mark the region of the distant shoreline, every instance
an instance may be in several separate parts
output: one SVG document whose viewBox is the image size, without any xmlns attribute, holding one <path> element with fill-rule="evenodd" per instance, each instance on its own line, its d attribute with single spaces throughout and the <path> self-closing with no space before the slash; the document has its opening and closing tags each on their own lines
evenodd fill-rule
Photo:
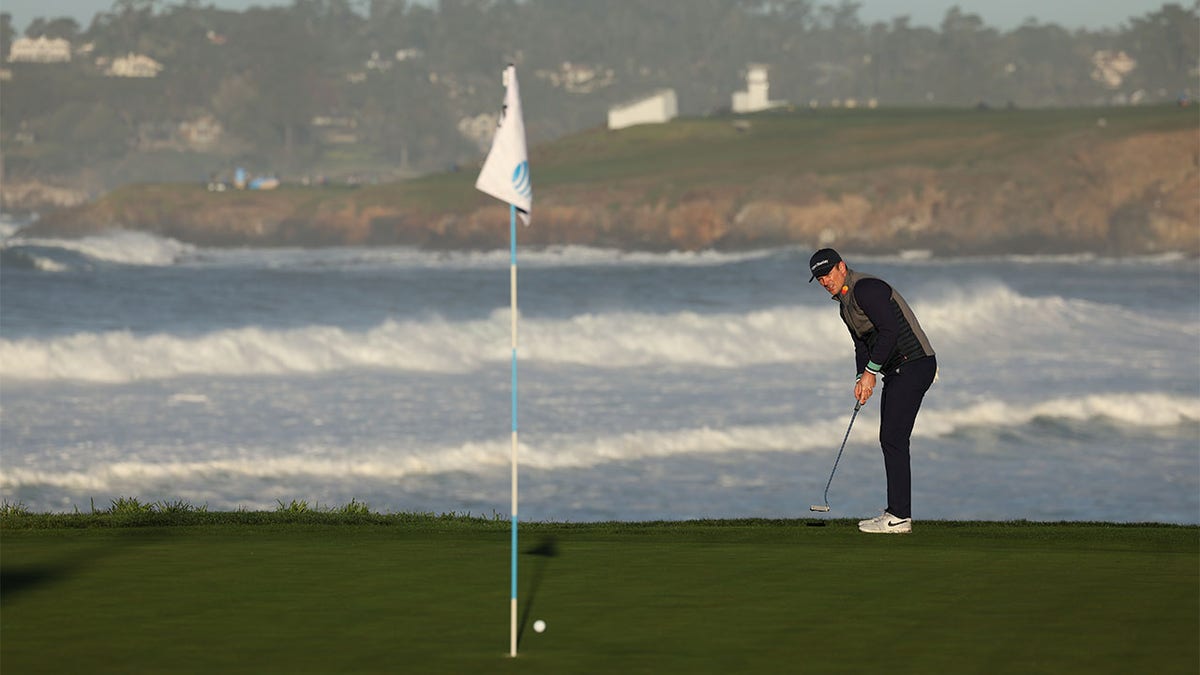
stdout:
<svg viewBox="0 0 1200 675">
<path fill-rule="evenodd" d="M 587 245 L 633 251 L 745 250 L 791 244 L 832 245 L 869 252 L 927 250 L 939 255 L 1081 253 L 1124 256 L 1174 252 L 1199 256 L 1200 188 L 1200 143 L 1194 111 L 1164 106 L 1149 108 L 1010 111 L 864 111 L 848 114 L 797 112 L 754 116 L 749 119 L 694 119 L 611 132 L 596 129 L 531 151 L 535 190 L 533 225 L 520 229 L 519 238 L 526 245 Z M 480 250 L 507 246 L 507 209 L 473 188 L 474 171 L 462 171 L 389 184 L 331 188 L 284 184 L 276 189 L 211 191 L 201 184 L 131 184 L 87 203 L 47 213 L 28 229 L 32 235 L 81 236 L 111 229 L 145 231 L 204 246 L 409 245 L 432 250 Z"/>
</svg>

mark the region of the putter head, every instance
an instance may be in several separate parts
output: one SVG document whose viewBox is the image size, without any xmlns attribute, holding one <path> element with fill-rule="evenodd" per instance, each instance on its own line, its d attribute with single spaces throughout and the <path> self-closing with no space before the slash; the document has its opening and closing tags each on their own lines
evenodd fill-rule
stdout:
<svg viewBox="0 0 1200 675">
<path fill-rule="evenodd" d="M 810 505 L 810 511 L 817 512 L 830 512 L 830 505 Z"/>
</svg>

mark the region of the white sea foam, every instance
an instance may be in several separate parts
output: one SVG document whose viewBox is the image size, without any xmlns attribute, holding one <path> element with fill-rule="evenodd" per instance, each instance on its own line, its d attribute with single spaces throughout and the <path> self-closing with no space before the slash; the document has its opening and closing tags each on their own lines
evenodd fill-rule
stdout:
<svg viewBox="0 0 1200 675">
<path fill-rule="evenodd" d="M 290 449 L 285 457 L 270 449 L 240 450 L 237 457 L 199 460 L 121 461 L 99 464 L 83 469 L 52 470 L 5 467 L 0 472 L 0 488 L 7 492 L 32 485 L 76 492 L 111 493 L 167 485 L 194 486 L 233 481 L 263 481 L 302 482 L 328 480 L 396 481 L 417 476 L 464 473 L 471 475 L 491 474 L 509 463 L 509 441 L 499 439 L 437 448 L 335 447 L 306 447 Z M 684 429 L 668 431 L 632 431 L 604 436 L 556 435 L 520 443 L 521 465 L 527 469 L 554 471 L 586 469 L 609 464 L 683 456 L 732 455 L 749 452 L 831 452 L 845 431 L 845 419 L 793 424 Z M 918 420 L 915 437 L 942 437 L 971 428 L 1010 428 L 1024 426 L 1041 417 L 1080 422 L 1104 420 L 1134 429 L 1148 429 L 1200 422 L 1200 398 L 1181 399 L 1152 393 L 1053 399 L 1029 404 L 994 401 L 983 402 L 957 409 L 925 411 Z M 202 453 L 165 448 L 162 454 L 190 457 Z M 850 444 L 875 444 L 873 435 L 858 434 Z"/>
<path fill-rule="evenodd" d="M 0 340 L 0 377 L 11 380 L 74 380 L 115 383 L 196 375 L 222 376 L 306 374 L 368 368 L 455 373 L 510 359 L 508 310 L 497 310 L 489 319 L 453 323 L 438 319 L 421 322 L 388 321 L 363 333 L 326 326 L 272 331 L 255 327 L 221 331 L 196 337 L 165 335 L 138 336 L 128 331 L 82 334 L 45 340 Z M 523 320 L 521 358 L 533 362 L 560 363 L 607 367 L 633 367 L 652 364 L 689 364 L 724 367 L 806 359 L 817 341 L 804 310 L 773 310 L 741 315 L 653 315 L 625 313 L 580 316 L 564 320 Z M 837 327 L 827 322 L 816 333 L 827 336 Z"/>
<path fill-rule="evenodd" d="M 276 496 L 343 503 L 354 495 L 380 509 L 491 509 L 507 500 L 509 433 L 507 252 L 437 253 L 398 248 L 185 250 L 177 257 L 122 253 L 161 266 L 155 270 L 116 264 L 47 243 L 3 250 L 6 288 L 0 323 L 0 384 L 3 389 L 0 495 L 36 509 L 65 509 L 122 495 L 183 499 L 217 508 L 274 508 Z M 784 514 L 820 494 L 848 421 L 852 350 L 834 304 L 796 276 L 809 251 L 738 254 L 635 254 L 567 248 L 520 252 L 520 264 L 564 270 L 525 277 L 520 327 L 522 468 L 533 475 L 522 485 L 523 513 L 540 518 L 641 518 Z M 1200 321 L 1188 302 L 1198 268 L 1195 259 L 1102 260 L 920 259 L 890 256 L 879 267 L 884 278 L 897 280 L 934 342 L 942 372 L 916 424 L 914 450 L 920 465 L 920 502 L 942 509 L 928 517 L 1139 519 L 1194 523 L 1198 507 L 1196 435 L 1200 394 L 1186 377 L 1200 365 Z M 869 513 L 881 496 L 877 398 L 859 414 L 837 480 L 838 509 Z M 66 266 L 70 276 L 32 273 L 32 255 Z"/>
<path fill-rule="evenodd" d="M 508 267 L 511 253 L 505 248 L 485 251 L 429 251 L 408 247 L 336 247 L 316 249 L 304 248 L 202 248 L 150 233 L 115 230 L 78 239 L 24 238 L 19 233 L 25 222 L 0 221 L 0 236 L 5 247 L 41 247 L 71 251 L 95 260 L 131 265 L 162 266 L 181 264 L 205 266 L 245 266 L 277 269 L 348 268 L 495 269 Z M 531 268 L 608 267 L 708 267 L 740 263 L 784 255 L 804 259 L 811 249 L 803 246 L 745 251 L 687 251 L 643 252 L 570 245 L 519 248 L 519 266 Z M 860 263 L 922 263 L 933 260 L 946 264 L 1006 261 L 1027 264 L 1105 264 L 1132 265 L 1177 264 L 1187 259 L 1182 254 L 1172 253 L 1130 258 L 1105 258 L 1092 254 L 1052 255 L 1018 255 L 960 258 L 940 258 L 925 250 L 908 250 L 892 255 L 847 254 Z M 46 267 L 46 271 L 59 271 L 58 267 Z"/>
<path fill-rule="evenodd" d="M 269 248 L 202 248 L 150 233 L 118 229 L 78 239 L 26 238 L 19 234 L 28 222 L 0 217 L 0 238 L 7 247 L 34 246 L 72 251 L 96 260 L 132 265 L 161 266 L 180 264 L 282 268 L 349 268 L 378 266 L 420 268 L 503 268 L 510 264 L 510 252 L 506 249 L 479 251 L 429 251 L 408 247 Z M 519 265 L 527 267 L 609 267 L 617 266 L 697 267 L 726 265 L 785 255 L 804 259 L 812 248 L 801 246 L 745 251 L 688 251 L 642 252 L 574 245 L 519 247 Z M 859 263 L 924 263 L 933 259 L 942 264 L 976 264 L 989 261 L 1028 264 L 1115 264 L 1119 265 L 1176 264 L 1188 260 L 1181 252 L 1122 258 L 1106 258 L 1089 253 L 1062 255 L 1018 255 L 958 257 L 939 257 L 926 250 L 913 249 L 890 255 L 844 253 Z"/>
<path fill-rule="evenodd" d="M 7 214 L 0 214 L 0 240 L 8 239 L 28 224 L 24 220 L 16 219 Z"/>
<path fill-rule="evenodd" d="M 449 269 L 503 269 L 511 264 L 510 252 L 506 249 L 482 251 L 429 251 L 408 247 L 270 248 L 202 248 L 150 233 L 116 230 L 77 239 L 43 238 L 26 238 L 19 235 L 20 224 L 0 224 L 0 235 L 4 247 L 25 249 L 32 247 L 70 251 L 94 260 L 132 265 L 165 266 L 180 264 L 207 267 L 248 267 L 274 269 L 361 269 L 384 268 Z M 632 252 L 583 246 L 551 246 L 536 248 L 522 248 L 519 252 L 519 266 L 528 268 L 667 266 L 672 267 L 696 267 L 717 266 L 761 259 L 779 254 L 778 250 L 731 252 L 709 251 Z"/>
<path fill-rule="evenodd" d="M 335 247 L 318 249 L 296 248 L 271 248 L 200 249 L 191 261 L 198 264 L 263 266 L 271 268 L 308 268 L 314 266 L 331 268 L 378 267 L 465 269 L 506 269 L 512 260 L 507 248 L 479 251 L 431 251 L 408 247 Z M 742 251 L 669 251 L 659 252 L 631 251 L 575 245 L 558 245 L 541 247 L 519 247 L 518 266 L 532 268 L 616 267 L 714 267 L 779 257 L 794 258 L 802 267 L 812 248 L 800 246 Z M 1062 255 L 1012 255 L 957 257 L 939 257 L 927 250 L 913 249 L 886 255 L 872 254 L 851 256 L 857 263 L 924 264 L 934 260 L 939 264 L 976 265 L 982 262 L 1052 265 L 1101 264 L 1126 266 L 1173 265 L 1188 261 L 1187 255 L 1176 253 L 1114 258 L 1089 253 Z"/>
<path fill-rule="evenodd" d="M 195 247 L 172 239 L 140 232 L 117 230 L 76 239 L 27 238 L 18 236 L 5 240 L 4 247 L 37 247 L 72 251 L 94 260 L 127 265 L 154 266 L 170 265 L 195 251 Z"/>
<path fill-rule="evenodd" d="M 34 268 L 43 272 L 55 273 L 69 270 L 70 266 L 47 257 L 29 253 L 25 253 L 26 258 Z"/>
<path fill-rule="evenodd" d="M 1175 426 L 1180 424 L 1200 422 L 1200 398 L 1192 397 L 1182 398 L 1159 393 L 1089 395 L 1059 398 L 1033 403 L 1019 403 L 991 400 L 974 403 L 958 409 L 942 410 L 932 414 L 921 413 L 916 431 L 918 435 L 933 436 L 947 435 L 967 428 L 1010 428 L 1028 424 L 1038 419 L 1077 421 L 1106 420 L 1122 426 L 1136 428 L 1154 428 Z"/>
<path fill-rule="evenodd" d="M 29 339 L 0 340 L 0 377 L 12 380 L 74 380 L 115 383 L 196 375 L 219 376 L 305 374 L 360 368 L 386 368 L 433 372 L 461 372 L 477 366 L 481 361 L 502 359 L 506 350 L 502 348 L 502 321 L 492 321 L 453 325 L 438 321 L 419 324 L 388 322 L 363 334 L 326 326 L 274 331 L 254 327 L 221 331 L 193 338 L 159 334 L 141 337 L 127 331 L 80 334 L 43 341 Z"/>
<path fill-rule="evenodd" d="M 339 247 L 319 249 L 280 248 L 276 249 L 202 249 L 189 263 L 205 265 L 263 266 L 274 269 L 309 268 L 316 266 L 328 268 L 367 268 L 378 267 L 432 269 L 507 269 L 511 262 L 510 251 L 506 249 L 482 251 L 429 251 L 406 247 Z M 757 260 L 779 254 L 774 250 L 735 252 L 718 252 L 712 251 L 684 252 L 678 251 L 659 253 L 631 252 L 582 246 L 551 246 L 536 249 L 522 248 L 518 254 L 518 265 L 524 268 L 611 267 L 655 266 L 676 267 L 694 267 L 715 266 Z"/>
<path fill-rule="evenodd" d="M 840 252 L 856 266 L 862 267 L 866 264 L 919 262 L 934 261 L 940 265 L 956 265 L 975 266 L 981 263 L 1013 263 L 1030 266 L 1072 266 L 1095 265 L 1137 267 L 1151 265 L 1177 265 L 1181 263 L 1195 262 L 1195 257 L 1181 252 L 1172 252 L 1114 257 L 1088 252 L 1061 254 L 997 254 L 958 256 L 940 256 L 923 249 L 912 249 L 888 254 L 861 254 L 850 251 Z M 806 254 L 807 249 L 800 248 L 796 250 Z"/>
<path fill-rule="evenodd" d="M 287 375 L 376 368 L 436 373 L 462 373 L 508 359 L 509 310 L 501 309 L 485 319 L 453 322 L 438 318 L 419 321 L 388 321 L 363 332 L 328 325 L 282 330 L 253 327 L 222 330 L 197 336 L 141 335 L 126 331 L 78 334 L 47 339 L 0 339 L 0 377 L 9 380 L 71 380 L 114 383 L 193 376 Z M 660 365 L 733 368 L 776 363 L 808 363 L 829 358 L 828 345 L 843 342 L 845 329 L 835 313 L 823 307 L 782 307 L 739 313 L 702 314 L 691 312 L 664 314 L 625 312 L 583 314 L 562 319 L 521 320 L 519 358 L 527 362 L 605 368 L 624 368 Z M 1136 330 L 1103 337 L 1109 326 L 1145 323 L 1132 310 L 1085 301 L 1021 296 L 1001 284 L 945 291 L 940 297 L 924 299 L 919 311 L 927 331 L 936 337 L 938 350 L 993 349 L 991 358 L 1004 359 L 1004 354 L 1050 350 L 1061 360 L 1093 358 L 1092 354 L 1127 360 L 1128 345 L 1121 341 L 1137 338 Z M 1167 326 L 1160 317 L 1153 322 L 1158 333 L 1200 340 L 1200 326 L 1184 319 Z M 1102 338 L 1112 349 L 1099 349 Z M 1171 343 L 1156 350 L 1169 353 Z M 1148 348 L 1142 358 L 1154 356 Z"/>
</svg>

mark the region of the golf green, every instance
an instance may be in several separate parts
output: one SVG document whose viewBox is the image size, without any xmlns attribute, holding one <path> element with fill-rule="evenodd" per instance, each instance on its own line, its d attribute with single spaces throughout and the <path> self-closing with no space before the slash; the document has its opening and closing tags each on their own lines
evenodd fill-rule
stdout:
<svg viewBox="0 0 1200 675">
<path fill-rule="evenodd" d="M 1200 528 L 1144 525 L 919 522 L 912 536 L 860 535 L 850 521 L 831 521 L 827 528 L 804 527 L 804 521 L 701 521 L 674 523 L 522 524 L 521 549 L 542 551 L 520 556 L 520 656 L 509 658 L 509 532 L 497 521 L 438 524 L 241 524 L 63 529 L 0 528 L 0 665 L 5 673 L 776 673 L 795 672 L 1196 673 L 1200 662 Z M 544 633 L 531 630 L 536 618 L 548 623 Z"/>
</svg>

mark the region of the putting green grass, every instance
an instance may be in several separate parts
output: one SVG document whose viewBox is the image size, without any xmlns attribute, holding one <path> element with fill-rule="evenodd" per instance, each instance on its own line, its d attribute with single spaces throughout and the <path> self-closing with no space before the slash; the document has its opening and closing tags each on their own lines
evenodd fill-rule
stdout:
<svg viewBox="0 0 1200 675">
<path fill-rule="evenodd" d="M 919 522 L 912 537 L 860 535 L 851 521 L 831 521 L 828 527 L 806 527 L 803 521 L 702 521 L 677 523 L 523 524 L 521 549 L 554 539 L 557 556 L 521 555 L 520 611 L 524 622 L 518 658 L 509 658 L 509 532 L 504 521 L 431 518 L 426 522 L 359 524 L 231 524 L 164 527 L 0 528 L 0 668 L 9 673 L 978 673 L 1196 673 L 1200 663 L 1200 531 L 1194 526 Z M 531 629 L 539 617 L 549 624 L 544 634 Z"/>
</svg>

